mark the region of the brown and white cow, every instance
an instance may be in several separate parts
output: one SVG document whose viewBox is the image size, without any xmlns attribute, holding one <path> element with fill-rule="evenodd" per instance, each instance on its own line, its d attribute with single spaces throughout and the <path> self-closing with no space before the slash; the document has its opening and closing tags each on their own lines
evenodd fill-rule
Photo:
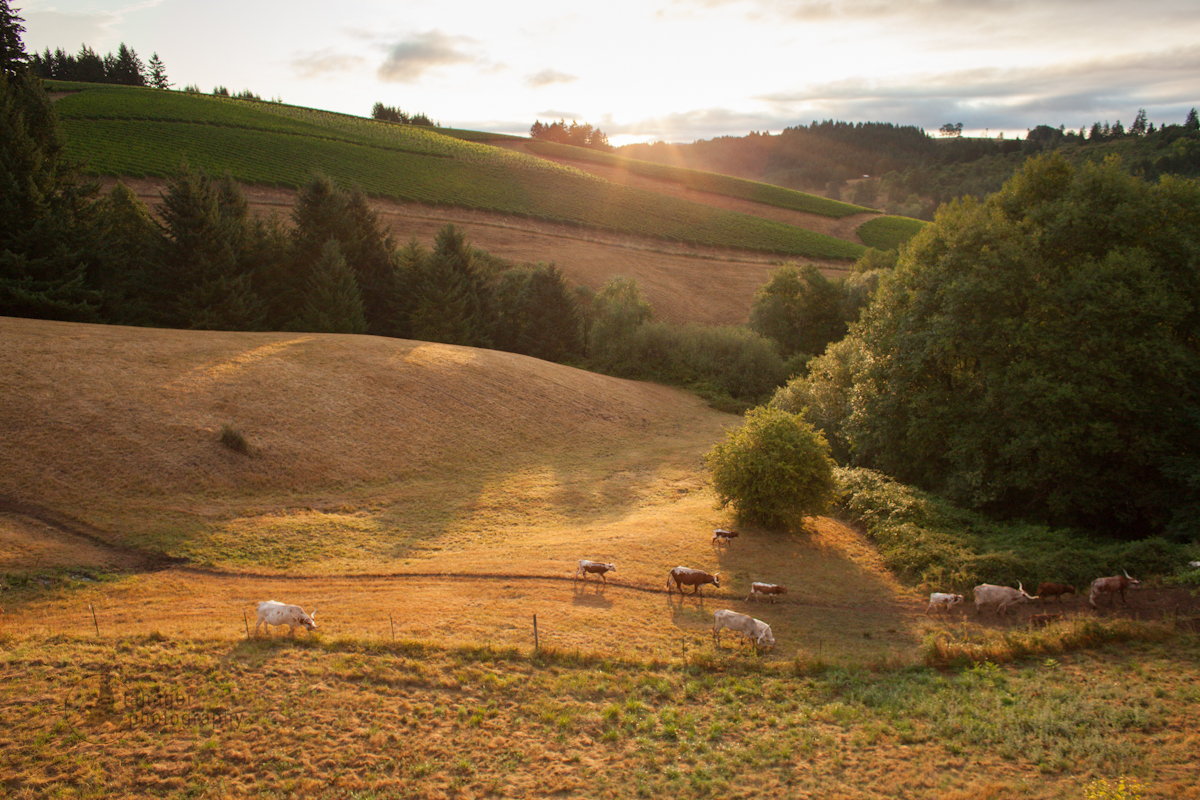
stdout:
<svg viewBox="0 0 1200 800">
<path fill-rule="evenodd" d="M 684 586 L 693 586 L 693 594 L 697 594 L 703 585 L 710 584 L 719 588 L 719 573 L 711 574 L 701 570 L 678 566 L 670 570 L 667 581 L 668 594 L 671 594 L 672 580 L 682 595 Z"/>
<path fill-rule="evenodd" d="M 1039 584 L 1037 592 L 1037 596 L 1043 600 L 1055 597 L 1061 604 L 1063 595 L 1068 594 L 1076 595 L 1076 591 L 1074 586 L 1059 583 L 1049 582 L 1044 582 Z"/>
<path fill-rule="evenodd" d="M 593 561 L 584 559 L 580 559 L 578 563 L 578 568 L 574 578 L 578 579 L 581 575 L 586 580 L 587 574 L 598 574 L 605 583 L 607 582 L 605 576 L 608 571 L 615 571 L 615 563 L 606 563 Z"/>
<path fill-rule="evenodd" d="M 712 545 L 715 547 L 719 544 L 728 544 L 733 538 L 737 538 L 740 534 L 739 532 L 725 529 L 718 528 L 713 531 Z"/>
<path fill-rule="evenodd" d="M 713 638 L 719 647 L 720 641 L 720 631 L 724 628 L 728 628 L 743 635 L 748 641 L 752 641 L 758 646 L 773 646 L 775 642 L 770 626 L 761 620 L 727 609 L 719 609 L 714 612 Z"/>
<path fill-rule="evenodd" d="M 964 603 L 964 595 L 958 594 L 935 592 L 930 594 L 929 603 L 924 613 L 928 615 L 930 610 L 939 609 L 948 612 L 956 605 Z"/>
<path fill-rule="evenodd" d="M 1092 582 L 1089 595 L 1089 603 L 1092 607 L 1096 607 L 1096 598 L 1102 594 L 1120 594 L 1123 603 L 1127 603 L 1124 592 L 1128 588 L 1137 588 L 1141 587 L 1141 582 L 1129 576 L 1127 571 L 1123 570 L 1124 575 L 1098 578 Z"/>
<path fill-rule="evenodd" d="M 1015 589 L 1010 587 L 987 584 L 982 584 L 974 588 L 974 602 L 977 608 L 977 614 L 981 613 L 983 605 L 997 604 L 997 614 L 1007 614 L 1010 607 L 1018 603 L 1038 599 L 1037 596 L 1030 596 L 1023 589 L 1023 584 L 1019 583 L 1019 588 Z"/>
<path fill-rule="evenodd" d="M 266 625 L 266 635 L 271 636 L 270 626 L 289 625 L 289 636 L 294 635 L 296 627 L 304 627 L 310 632 L 318 627 L 314 620 L 315 610 L 310 614 L 305 613 L 300 606 L 281 603 L 277 601 L 271 600 L 258 603 L 257 608 L 257 622 L 255 632 L 257 638 L 260 626 Z"/>
<path fill-rule="evenodd" d="M 758 602 L 761 597 L 765 596 L 769 598 L 772 603 L 776 602 L 776 597 L 787 593 L 787 589 L 780 585 L 757 582 L 751 583 L 751 592 L 747 595 L 746 602 L 753 597 Z"/>
</svg>

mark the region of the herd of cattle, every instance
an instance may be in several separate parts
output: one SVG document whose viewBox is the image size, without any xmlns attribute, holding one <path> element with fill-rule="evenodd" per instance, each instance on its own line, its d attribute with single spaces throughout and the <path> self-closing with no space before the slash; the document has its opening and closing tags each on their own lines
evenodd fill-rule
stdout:
<svg viewBox="0 0 1200 800">
<path fill-rule="evenodd" d="M 1020 581 L 1017 588 L 987 584 L 977 585 L 972 592 L 978 615 L 987 606 L 995 605 L 998 614 L 1006 614 L 1013 605 L 1033 600 L 1055 598 L 1061 603 L 1063 595 L 1077 593 L 1073 585 L 1045 582 L 1040 584 L 1036 595 L 1028 595 Z M 775 640 L 770 626 L 761 620 L 727 609 L 719 609 L 714 612 L 713 638 L 719 646 L 721 630 L 728 629 L 740 634 L 748 643 L 767 647 L 774 646 Z M 272 600 L 258 603 L 255 637 L 265 624 L 268 637 L 272 626 L 288 625 L 291 636 L 299 626 L 311 631 L 318 627 L 314 620 L 316 609 L 309 615 L 301 607 Z M 666 584 L 668 595 L 675 587 L 682 596 L 685 585 L 692 587 L 692 594 L 698 594 L 705 584 L 720 588 L 719 572 L 711 574 L 703 570 L 677 565 L 669 571 Z M 1091 584 L 1088 599 L 1090 606 L 1097 608 L 1096 599 L 1105 594 L 1118 594 L 1126 604 L 1125 589 L 1140 587 L 1141 583 L 1123 570 L 1124 575 L 1096 578 Z M 595 575 L 607 584 L 606 574 L 616 570 L 615 563 L 579 559 L 574 580 Z M 962 594 L 935 592 L 930 595 L 925 614 L 933 610 L 948 611 L 965 602 Z M 745 601 L 767 598 L 772 602 L 788 591 L 784 586 L 754 581 Z M 726 545 L 740 534 L 735 531 L 716 529 L 713 536 L 713 546 Z M 1062 614 L 1041 614 L 1030 618 L 1035 625 L 1059 618 Z"/>
<path fill-rule="evenodd" d="M 1023 584 L 1019 582 L 1018 588 L 988 584 L 977 585 L 972 592 L 978 615 L 987 606 L 995 605 L 998 614 L 1007 614 L 1009 609 L 1016 604 L 1034 600 L 1056 599 L 1060 604 L 1065 594 L 1076 595 L 1075 586 L 1060 583 L 1044 582 L 1039 585 L 1037 594 L 1029 595 L 1023 588 Z M 1098 608 L 1096 601 L 1102 594 L 1120 595 L 1122 602 L 1127 603 L 1125 589 L 1141 587 L 1141 582 L 1131 577 L 1124 569 L 1123 575 L 1096 578 L 1091 584 L 1087 602 L 1094 608 Z M 948 611 L 955 606 L 964 603 L 964 595 L 951 593 L 933 592 L 925 612 L 927 616 L 931 610 Z M 1031 621 L 1035 623 L 1045 623 L 1062 615 L 1036 615 Z"/>
</svg>

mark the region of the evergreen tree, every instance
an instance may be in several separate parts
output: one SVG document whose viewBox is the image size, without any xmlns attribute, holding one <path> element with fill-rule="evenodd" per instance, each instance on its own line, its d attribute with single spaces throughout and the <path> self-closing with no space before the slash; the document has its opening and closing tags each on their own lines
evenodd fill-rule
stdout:
<svg viewBox="0 0 1200 800">
<path fill-rule="evenodd" d="M 167 90 L 174 84 L 169 82 L 164 65 L 156 52 L 153 52 L 148 64 L 150 74 L 148 80 L 148 85 L 154 88 Z"/>
<path fill-rule="evenodd" d="M 88 285 L 86 253 L 91 246 L 91 200 L 98 187 L 82 183 L 78 166 L 66 159 L 55 116 L 40 80 L 23 70 L 14 76 L 0 70 L 0 314 L 83 321 L 96 321 L 98 298 Z"/>
<path fill-rule="evenodd" d="M 494 345 L 496 349 L 519 353 L 557 362 L 563 362 L 583 356 L 583 344 L 581 319 L 574 295 L 561 271 L 553 264 L 539 264 L 533 267 L 517 267 L 506 270 L 498 277 L 495 288 L 496 324 Z"/>
<path fill-rule="evenodd" d="M 477 266 L 475 254 L 461 230 L 448 224 L 438 232 L 433 249 L 413 267 L 411 280 L 414 300 L 410 321 L 411 337 L 421 340 L 480 347 L 491 347 L 492 318 L 487 283 Z"/>
<path fill-rule="evenodd" d="M 15 11 L 10 8 L 9 0 L 0 0 L 0 71 L 9 77 L 13 77 L 24 68 L 28 60 L 21 35 L 25 30 L 22 19 Z"/>
<path fill-rule="evenodd" d="M 289 327 L 299 331 L 314 332 L 362 334 L 366 332 L 367 326 L 361 294 L 353 272 L 342 255 L 337 240 L 331 239 L 324 244 L 319 258 L 310 273 L 305 285 L 303 302 L 295 320 Z"/>
<path fill-rule="evenodd" d="M 111 69 L 106 74 L 108 82 L 124 85 L 137 86 L 146 86 L 145 67 L 134 50 L 121 43 Z"/>
</svg>

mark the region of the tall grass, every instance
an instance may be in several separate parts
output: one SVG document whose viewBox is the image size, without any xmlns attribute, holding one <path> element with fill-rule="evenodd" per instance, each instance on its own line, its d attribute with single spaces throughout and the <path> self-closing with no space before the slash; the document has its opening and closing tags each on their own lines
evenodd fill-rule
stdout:
<svg viewBox="0 0 1200 800">
<path fill-rule="evenodd" d="M 1158 538 L 1130 542 L 1099 540 L 1082 532 L 1017 522 L 1001 522 L 956 507 L 935 496 L 894 481 L 883 474 L 867 469 L 838 469 L 836 474 L 842 490 L 841 511 L 849 520 L 861 526 L 879 550 L 888 568 L 907 581 L 927 589 L 963 591 L 983 582 L 1016 586 L 1019 581 L 1032 591 L 1043 580 L 1087 586 L 1093 578 L 1125 570 L 1137 577 L 1175 573 L 1188 559 L 1189 547 Z"/>
</svg>

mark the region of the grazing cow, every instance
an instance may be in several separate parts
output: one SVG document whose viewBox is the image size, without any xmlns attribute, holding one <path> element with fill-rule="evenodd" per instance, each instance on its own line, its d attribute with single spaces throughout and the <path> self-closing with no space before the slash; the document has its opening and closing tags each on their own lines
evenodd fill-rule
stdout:
<svg viewBox="0 0 1200 800">
<path fill-rule="evenodd" d="M 760 596 L 768 596 L 772 603 L 776 602 L 776 596 L 788 593 L 787 589 L 780 585 L 757 582 L 753 582 L 751 586 L 751 590 L 746 599 L 747 601 L 753 597 L 758 603 Z"/>
<path fill-rule="evenodd" d="M 615 563 L 603 563 L 584 559 L 580 559 L 578 563 L 578 568 L 575 577 L 577 579 L 582 575 L 586 581 L 587 574 L 598 574 L 606 584 L 606 573 L 610 571 L 615 571 Z"/>
<path fill-rule="evenodd" d="M 1055 613 L 1051 614 L 1035 614 L 1030 616 L 1029 622 L 1032 627 L 1043 627 L 1054 621 L 1060 620 L 1064 617 L 1062 613 Z"/>
<path fill-rule="evenodd" d="M 1098 578 L 1092 582 L 1089 595 L 1089 603 L 1092 607 L 1096 607 L 1096 598 L 1100 595 L 1106 593 L 1112 594 L 1119 593 L 1123 603 L 1127 603 L 1124 592 L 1128 588 L 1137 588 L 1141 587 L 1141 582 L 1129 576 L 1127 571 L 1123 570 L 1124 575 Z"/>
<path fill-rule="evenodd" d="M 713 533 L 712 543 L 714 547 L 721 543 L 728 544 L 730 540 L 739 536 L 739 532 L 723 529 L 715 529 Z"/>
<path fill-rule="evenodd" d="M 986 584 L 982 584 L 974 588 L 974 601 L 977 608 L 977 614 L 980 614 L 984 605 L 997 604 L 997 614 L 1007 614 L 1009 607 L 1018 603 L 1038 599 L 1038 597 L 1028 595 L 1023 589 L 1023 584 L 1019 583 L 1019 588 L 1015 589 L 1009 587 Z"/>
<path fill-rule="evenodd" d="M 270 637 L 270 626 L 289 625 L 289 636 L 293 636 L 297 626 L 302 626 L 311 632 L 318 627 L 314 620 L 315 610 L 310 614 L 306 614 L 300 606 L 285 604 L 272 600 L 258 603 L 257 610 L 257 622 L 255 632 L 257 638 L 260 626 L 267 625 L 266 632 Z"/>
<path fill-rule="evenodd" d="M 714 621 L 713 634 L 715 642 L 719 647 L 720 641 L 720 632 L 722 628 L 728 628 L 741 634 L 748 640 L 753 640 L 757 646 L 773 646 L 775 642 L 770 626 L 762 621 L 743 614 L 726 609 L 719 609 L 714 612 Z"/>
<path fill-rule="evenodd" d="M 956 594 L 935 592 L 930 594 L 929 603 L 925 612 L 927 616 L 930 610 L 937 609 L 941 609 L 949 613 L 953 606 L 964 603 L 964 597 L 960 594 Z"/>
<path fill-rule="evenodd" d="M 1076 591 L 1074 586 L 1059 583 L 1049 582 L 1044 582 L 1039 584 L 1037 595 L 1040 599 L 1045 600 L 1054 597 L 1061 603 L 1063 594 L 1070 594 L 1075 595 Z"/>
<path fill-rule="evenodd" d="M 710 583 L 715 587 L 719 587 L 719 572 L 715 574 L 710 574 L 702 570 L 694 569 L 681 566 L 677 566 L 670 571 L 667 581 L 668 594 L 671 593 L 672 580 L 682 595 L 682 588 L 686 585 L 693 586 L 693 594 L 697 594 L 702 586 Z"/>
</svg>

